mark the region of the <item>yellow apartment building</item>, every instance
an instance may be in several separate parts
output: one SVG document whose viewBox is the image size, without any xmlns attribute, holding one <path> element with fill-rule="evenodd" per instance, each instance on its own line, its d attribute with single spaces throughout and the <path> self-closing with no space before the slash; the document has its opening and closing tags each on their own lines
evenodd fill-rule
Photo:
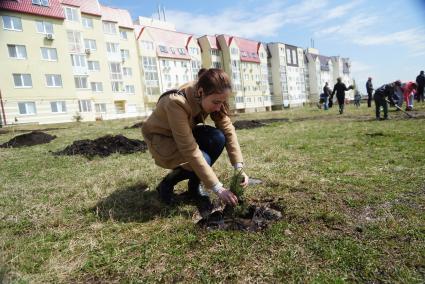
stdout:
<svg viewBox="0 0 425 284">
<path fill-rule="evenodd" d="M 139 17 L 135 26 L 138 46 L 141 70 L 141 75 L 143 82 L 145 97 L 145 103 L 148 110 L 152 110 L 155 106 L 160 94 L 168 90 L 177 88 L 184 83 L 197 79 L 197 74 L 201 67 L 202 62 L 201 51 L 196 38 L 190 34 L 175 31 L 174 27 L 169 25 L 161 21 L 153 21 L 149 18 Z"/>
<path fill-rule="evenodd" d="M 231 106 L 236 112 L 253 112 L 258 111 L 271 110 L 271 99 L 268 80 L 267 53 L 264 45 L 260 42 L 227 35 L 217 35 L 217 40 L 222 52 L 223 66 L 224 71 L 231 77 L 233 86 L 234 96 L 234 100 Z"/>
<path fill-rule="evenodd" d="M 0 71 L 1 113 L 3 125 L 30 123 L 56 123 L 73 121 L 78 114 L 83 120 L 110 119 L 145 115 L 141 85 L 138 74 L 137 53 L 136 44 L 131 19 L 127 11 L 102 6 L 95 0 L 44 0 L 36 1 L 32 0 L 12 1 L 0 1 L 1 30 L 0 59 L 3 65 Z M 108 47 L 115 48 L 115 57 L 109 57 Z M 137 59 L 131 62 L 130 58 Z"/>
</svg>

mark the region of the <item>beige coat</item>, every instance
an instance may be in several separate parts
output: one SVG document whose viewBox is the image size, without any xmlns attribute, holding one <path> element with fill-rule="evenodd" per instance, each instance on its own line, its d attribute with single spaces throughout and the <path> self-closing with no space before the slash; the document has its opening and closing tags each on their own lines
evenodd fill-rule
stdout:
<svg viewBox="0 0 425 284">
<path fill-rule="evenodd" d="M 205 160 L 201 151 L 192 133 L 192 129 L 199 123 L 203 123 L 208 115 L 202 111 L 199 100 L 196 96 L 196 92 L 193 83 L 183 86 L 182 90 L 186 95 L 186 99 L 183 95 L 173 94 L 167 95 L 160 99 L 154 111 L 143 124 L 142 131 L 145 141 L 156 164 L 164 168 L 173 169 L 180 166 L 194 171 L 208 189 L 220 182 L 212 169 Z M 233 165 L 244 162 L 234 127 L 228 115 L 221 118 L 213 118 L 216 127 L 222 130 L 226 138 L 226 148 L 230 160 Z"/>
</svg>

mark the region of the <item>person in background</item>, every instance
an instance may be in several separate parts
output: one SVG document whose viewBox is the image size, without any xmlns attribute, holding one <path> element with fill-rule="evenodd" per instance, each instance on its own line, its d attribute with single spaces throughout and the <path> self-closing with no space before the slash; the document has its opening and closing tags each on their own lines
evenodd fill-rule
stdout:
<svg viewBox="0 0 425 284">
<path fill-rule="evenodd" d="M 360 107 L 361 97 L 361 96 L 358 90 L 356 88 L 354 91 L 355 95 L 354 96 L 354 104 L 357 108 Z"/>
<path fill-rule="evenodd" d="M 374 90 L 372 82 L 372 78 L 370 77 L 369 77 L 366 83 L 366 88 L 368 96 L 368 100 L 367 101 L 369 109 L 371 106 L 372 99 L 373 95 L 373 90 Z"/>
<path fill-rule="evenodd" d="M 343 114 L 345 102 L 345 91 L 347 91 L 354 88 L 352 87 L 354 86 L 349 86 L 348 89 L 344 83 L 342 83 L 342 79 L 339 77 L 337 78 L 337 82 L 334 86 L 334 87 L 333 91 L 331 95 L 331 100 L 336 92 L 336 95 L 339 107 L 339 113 L 342 114 Z"/>
<path fill-rule="evenodd" d="M 376 118 L 377 120 L 381 120 L 380 113 L 381 106 L 383 108 L 384 114 L 384 120 L 388 120 L 388 108 L 387 97 L 391 104 L 395 104 L 393 100 L 393 95 L 396 90 L 400 88 L 401 88 L 401 82 L 399 81 L 395 81 L 395 82 L 388 84 L 386 84 L 380 87 L 375 91 L 374 96 Z"/>
<path fill-rule="evenodd" d="M 332 92 L 329 86 L 328 82 L 326 82 L 324 87 L 323 90 L 323 100 L 324 98 L 323 106 L 325 110 L 328 110 L 329 106 L 329 102 L 328 101 L 330 97 Z"/>
<path fill-rule="evenodd" d="M 404 100 L 406 103 L 406 111 L 410 111 L 413 110 L 413 106 L 415 91 L 416 93 L 417 86 L 415 82 L 410 81 L 402 85 L 403 95 Z"/>
<path fill-rule="evenodd" d="M 424 102 L 424 94 L 425 80 L 425 76 L 424 71 L 420 71 L 420 74 L 416 77 L 417 91 L 416 93 L 417 97 L 417 101 L 420 102 L 420 101 Z"/>
<path fill-rule="evenodd" d="M 211 68 L 201 74 L 196 82 L 187 83 L 177 90 L 171 90 L 163 94 L 158 100 L 156 108 L 143 124 L 142 132 L 150 153 L 158 166 L 172 170 L 163 179 L 156 188 L 160 199 L 163 203 L 171 205 L 175 203 L 174 186 L 184 180 L 188 180 L 188 194 L 195 199 L 200 213 L 204 217 L 211 213 L 212 203 L 207 193 L 203 191 L 203 187 L 212 191 L 224 202 L 231 205 L 236 205 L 238 201 L 236 196 L 220 182 L 213 170 L 212 166 L 219 157 L 225 146 L 231 163 L 236 170 L 242 170 L 244 164 L 242 155 L 234 127 L 229 116 L 228 98 L 232 95 L 230 78 L 223 70 Z M 248 176 L 242 171 L 243 179 L 241 183 L 244 188 L 248 185 Z M 214 122 L 216 127 L 205 125 L 205 121 L 209 115 Z"/>
</svg>

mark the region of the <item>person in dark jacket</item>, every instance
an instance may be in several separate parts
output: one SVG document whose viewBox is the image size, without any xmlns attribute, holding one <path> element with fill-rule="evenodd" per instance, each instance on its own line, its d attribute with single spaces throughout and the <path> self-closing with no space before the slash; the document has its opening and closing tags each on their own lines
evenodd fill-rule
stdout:
<svg viewBox="0 0 425 284">
<path fill-rule="evenodd" d="M 326 82 L 324 87 L 323 90 L 323 105 L 325 110 L 328 110 L 328 105 L 329 107 L 328 103 L 329 97 L 330 97 L 332 92 L 330 88 L 329 87 L 328 82 Z"/>
<path fill-rule="evenodd" d="M 339 107 L 339 113 L 342 114 L 343 114 L 345 101 L 345 91 L 347 91 L 354 88 L 352 87 L 354 86 L 349 86 L 348 89 L 344 83 L 342 83 L 342 79 L 339 77 L 337 78 L 337 82 L 334 86 L 334 87 L 333 91 L 331 95 L 331 100 L 336 92 L 336 95 Z"/>
<path fill-rule="evenodd" d="M 368 107 L 371 107 L 372 98 L 373 94 L 373 90 L 375 90 L 373 88 L 372 79 L 373 78 L 369 77 L 366 83 L 366 88 L 368 96 L 368 101 L 367 99 Z"/>
<path fill-rule="evenodd" d="M 424 102 L 424 96 L 425 78 L 424 71 L 420 71 L 420 74 L 416 77 L 417 91 L 417 101 L 420 102 L 420 101 Z"/>
<path fill-rule="evenodd" d="M 395 81 L 395 82 L 388 84 L 386 84 L 380 87 L 375 91 L 374 95 L 374 99 L 376 111 L 376 118 L 377 120 L 381 120 L 380 114 L 380 110 L 381 106 L 383 107 L 384 115 L 384 120 L 388 119 L 388 104 L 386 98 L 392 103 L 390 104 L 395 104 L 394 100 L 393 102 L 393 98 L 394 92 L 398 89 L 396 88 L 401 88 L 401 82 L 399 81 Z"/>
</svg>

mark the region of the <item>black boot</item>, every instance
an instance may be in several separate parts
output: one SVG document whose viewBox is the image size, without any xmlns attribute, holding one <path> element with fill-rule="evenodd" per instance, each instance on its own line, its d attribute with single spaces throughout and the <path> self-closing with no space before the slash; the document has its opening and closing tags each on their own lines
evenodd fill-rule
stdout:
<svg viewBox="0 0 425 284">
<path fill-rule="evenodd" d="M 168 205 L 173 205 L 176 201 L 174 194 L 174 187 L 177 183 L 181 181 L 189 178 L 190 176 L 189 177 L 190 172 L 180 167 L 178 167 L 165 176 L 163 179 L 156 188 L 157 192 L 158 192 L 159 198 L 162 202 Z"/>
<path fill-rule="evenodd" d="M 202 185 L 201 187 L 200 182 L 198 178 L 193 178 L 189 180 L 188 185 L 188 194 L 190 198 L 194 200 L 197 208 L 201 216 L 204 218 L 210 215 L 212 211 L 213 207 L 213 205 L 209 196 L 207 192 L 204 191 Z"/>
</svg>

